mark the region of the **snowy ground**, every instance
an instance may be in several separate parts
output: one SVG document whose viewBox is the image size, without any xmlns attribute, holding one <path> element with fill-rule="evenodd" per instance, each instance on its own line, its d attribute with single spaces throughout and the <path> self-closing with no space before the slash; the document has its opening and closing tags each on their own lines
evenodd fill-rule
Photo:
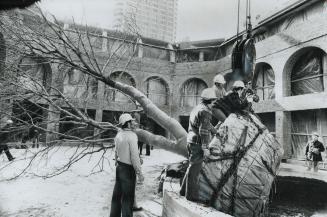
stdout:
<svg viewBox="0 0 327 217">
<path fill-rule="evenodd" d="M 104 171 L 92 174 L 92 170 L 102 155 L 102 153 L 98 153 L 94 154 L 90 157 L 83 159 L 69 169 L 64 173 L 54 177 L 45 179 L 37 175 L 43 175 L 65 163 L 69 157 L 75 152 L 75 148 L 62 147 L 52 151 L 46 156 L 37 159 L 29 170 L 18 178 L 10 181 L 4 181 L 18 173 L 26 166 L 29 161 L 25 159 L 32 155 L 37 149 L 13 149 L 12 153 L 16 158 L 12 164 L 8 164 L 5 154 L 0 155 L 0 216 L 5 217 L 47 217 L 96 217 L 109 216 L 111 197 L 114 184 L 115 169 L 112 150 L 105 154 L 107 161 L 104 162 Z M 137 199 L 143 206 L 147 205 L 148 201 L 159 198 L 156 194 L 158 183 L 156 179 L 159 175 L 164 165 L 184 159 L 179 156 L 163 150 L 156 149 L 151 152 L 151 156 L 142 156 L 144 160 L 143 168 L 145 175 L 145 182 L 143 186 L 138 186 L 136 191 Z"/>
</svg>

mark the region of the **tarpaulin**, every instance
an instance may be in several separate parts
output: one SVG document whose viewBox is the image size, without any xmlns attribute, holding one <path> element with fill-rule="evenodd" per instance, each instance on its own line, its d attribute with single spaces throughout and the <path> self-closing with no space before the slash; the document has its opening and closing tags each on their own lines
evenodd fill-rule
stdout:
<svg viewBox="0 0 327 217">
<path fill-rule="evenodd" d="M 201 172 L 199 178 L 199 198 L 196 198 L 201 202 L 206 203 L 218 210 L 236 217 L 250 216 L 255 217 L 263 217 L 266 213 L 271 187 L 276 175 L 283 153 L 282 147 L 259 120 L 253 115 L 241 115 L 231 114 L 219 128 L 218 133 L 209 146 L 211 150 L 211 154 L 207 160 L 203 163 Z"/>
<path fill-rule="evenodd" d="M 319 50 L 313 50 L 306 53 L 299 58 L 295 64 L 291 76 L 291 95 L 301 95 L 305 94 L 321 92 L 324 90 L 323 83 L 323 79 L 322 72 L 323 74 L 322 65 L 322 52 Z"/>
<path fill-rule="evenodd" d="M 147 97 L 154 103 L 158 105 L 167 105 L 168 103 L 168 89 L 166 83 L 161 79 L 157 77 L 153 77 L 149 79 L 148 79 L 146 83 L 146 89 L 147 87 L 146 93 Z"/>
<path fill-rule="evenodd" d="M 195 79 L 197 78 L 189 80 L 183 85 L 183 86 L 181 90 L 181 106 L 188 106 L 193 107 L 197 105 L 200 101 L 200 96 L 202 92 L 207 86 L 205 82 L 199 79 Z"/>
<path fill-rule="evenodd" d="M 274 92 L 275 84 L 275 77 L 273 69 L 267 64 L 264 64 L 259 68 L 256 80 L 256 86 L 255 88 L 260 99 L 261 100 L 274 99 L 275 97 L 275 90 Z"/>
</svg>

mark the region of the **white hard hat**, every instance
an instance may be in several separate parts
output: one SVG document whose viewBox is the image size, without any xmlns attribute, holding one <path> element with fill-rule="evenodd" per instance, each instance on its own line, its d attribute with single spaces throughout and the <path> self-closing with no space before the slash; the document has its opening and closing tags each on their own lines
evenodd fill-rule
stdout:
<svg viewBox="0 0 327 217">
<path fill-rule="evenodd" d="M 313 132 L 312 135 L 318 136 L 319 138 L 319 136 L 318 132 Z"/>
<path fill-rule="evenodd" d="M 216 83 L 225 84 L 226 82 L 223 75 L 219 74 L 215 76 L 213 80 L 215 84 Z"/>
<path fill-rule="evenodd" d="M 6 121 L 6 124 L 13 124 L 13 121 L 10 119 Z"/>
<path fill-rule="evenodd" d="M 119 123 L 120 125 L 124 125 L 125 123 L 129 121 L 134 120 L 130 114 L 124 113 L 126 114 L 122 114 L 119 118 Z"/>
<path fill-rule="evenodd" d="M 245 86 L 243 81 L 237 80 L 239 81 L 235 81 L 233 84 L 233 88 L 240 88 L 238 87 L 244 88 Z"/>
<path fill-rule="evenodd" d="M 207 88 L 203 90 L 201 94 L 201 98 L 206 99 L 215 99 L 217 98 L 215 93 L 213 89 L 211 88 Z"/>
</svg>

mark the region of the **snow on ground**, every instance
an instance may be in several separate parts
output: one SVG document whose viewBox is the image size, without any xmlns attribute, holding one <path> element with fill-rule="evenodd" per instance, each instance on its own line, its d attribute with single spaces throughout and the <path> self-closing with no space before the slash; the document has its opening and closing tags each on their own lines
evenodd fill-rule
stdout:
<svg viewBox="0 0 327 217">
<path fill-rule="evenodd" d="M 96 217 L 109 216 L 111 198 L 115 180 L 115 168 L 113 158 L 113 153 L 111 150 L 105 153 L 104 171 L 97 173 L 92 170 L 104 152 L 94 154 L 90 157 L 84 158 L 70 168 L 62 174 L 51 178 L 43 178 L 36 175 L 44 175 L 66 163 L 70 156 L 76 152 L 76 148 L 68 147 L 61 147 L 53 150 L 45 156 L 36 159 L 28 171 L 16 179 L 7 181 L 7 179 L 19 173 L 29 162 L 28 158 L 39 149 L 12 149 L 12 153 L 16 158 L 12 164 L 9 164 L 4 153 L 0 157 L 0 216 L 7 217 L 51 217 Z M 151 200 L 158 198 L 156 194 L 158 183 L 156 179 L 159 175 L 164 165 L 182 160 L 182 157 L 166 151 L 158 149 L 153 149 L 150 156 L 142 156 L 144 161 L 143 168 L 145 179 L 144 185 L 138 186 L 136 191 L 137 201 L 144 206 Z M 81 147 L 78 151 L 83 151 Z"/>
</svg>

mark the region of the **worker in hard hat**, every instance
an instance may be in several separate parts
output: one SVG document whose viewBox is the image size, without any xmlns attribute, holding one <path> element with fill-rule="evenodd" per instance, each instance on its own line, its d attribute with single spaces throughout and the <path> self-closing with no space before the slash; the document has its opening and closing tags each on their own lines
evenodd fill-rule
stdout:
<svg viewBox="0 0 327 217">
<path fill-rule="evenodd" d="M 226 83 L 224 76 L 220 74 L 219 74 L 215 76 L 213 80 L 214 86 L 212 87 L 216 96 L 217 100 L 219 100 L 223 98 L 226 94 L 226 90 L 225 90 L 224 86 Z M 226 118 L 226 116 L 223 111 L 218 108 L 213 108 L 212 111 L 213 115 L 219 122 L 220 123 L 224 122 L 224 121 Z"/>
<path fill-rule="evenodd" d="M 226 95 L 226 91 L 224 87 L 224 86 L 226 83 L 224 76 L 220 74 L 219 74 L 215 76 L 213 80 L 214 85 L 213 88 L 215 92 L 216 98 L 219 99 Z"/>
<path fill-rule="evenodd" d="M 252 86 L 252 82 L 250 81 L 245 84 L 245 87 L 242 93 L 241 98 L 241 99 L 245 99 L 250 97 L 248 96 L 252 96 L 252 99 L 248 99 L 251 100 L 247 102 L 249 102 L 247 107 L 248 108 L 244 109 L 250 112 L 254 113 L 254 110 L 252 108 L 252 101 L 257 103 L 260 100 L 259 97 L 253 89 Z"/>
<path fill-rule="evenodd" d="M 216 129 L 212 126 L 211 122 L 212 114 L 212 108 L 216 100 L 216 96 L 212 88 L 207 88 L 202 91 L 201 98 L 201 102 L 191 111 L 189 121 L 189 125 L 187 139 L 187 144 L 189 159 L 189 165 L 182 183 L 180 194 L 186 197 L 187 200 L 196 201 L 198 200 L 198 178 L 202 165 L 204 159 L 210 156 L 210 152 L 208 146 L 211 140 L 213 134 L 216 134 Z"/>
<path fill-rule="evenodd" d="M 248 107 L 249 102 L 253 102 L 253 96 L 249 95 L 244 98 L 242 96 L 243 91 L 245 87 L 244 82 L 239 80 L 233 83 L 232 90 L 224 97 L 216 102 L 215 103 L 214 108 L 218 108 L 223 111 L 227 118 L 229 114 L 234 113 L 240 112 Z"/>
<path fill-rule="evenodd" d="M 9 140 L 11 130 L 12 132 L 13 121 L 9 119 L 6 121 L 6 125 L 0 130 L 0 143 L 1 141 L 0 148 L 0 155 L 4 151 L 9 161 L 13 161 L 15 159 L 10 152 L 9 149 L 8 145 L 6 144 Z"/>
<path fill-rule="evenodd" d="M 115 138 L 115 147 L 116 171 L 116 180 L 113 192 L 112 199 L 110 217 L 124 216 L 129 217 L 133 217 L 133 207 L 135 192 L 136 176 L 140 182 L 144 182 L 144 177 L 142 173 L 141 167 L 141 163 L 140 158 L 138 152 L 138 138 L 136 134 L 133 130 L 135 129 L 137 125 L 135 121 L 130 114 L 122 114 L 119 118 L 119 124 L 121 127 Z"/>
</svg>

